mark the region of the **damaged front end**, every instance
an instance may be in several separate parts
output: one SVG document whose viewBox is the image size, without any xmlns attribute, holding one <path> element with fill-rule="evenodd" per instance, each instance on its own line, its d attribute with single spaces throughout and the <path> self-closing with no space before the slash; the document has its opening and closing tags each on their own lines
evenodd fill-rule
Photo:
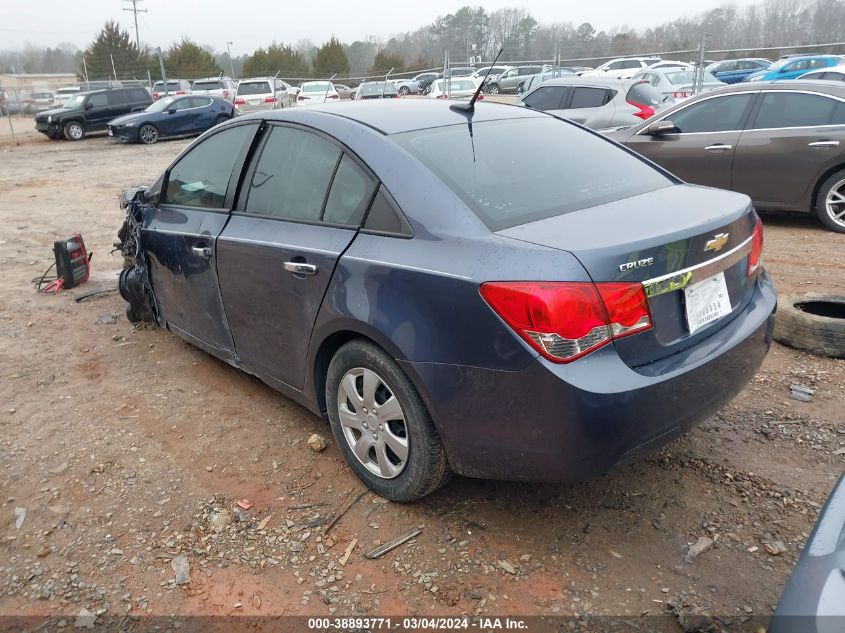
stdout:
<svg viewBox="0 0 845 633">
<path fill-rule="evenodd" d="M 154 294 L 150 283 L 145 253 L 141 243 L 141 233 L 146 205 L 146 188 L 131 188 L 123 191 L 120 197 L 120 204 L 126 215 L 125 220 L 118 232 L 119 241 L 115 243 L 115 248 L 123 254 L 124 261 L 118 284 L 120 294 L 127 303 L 126 316 L 130 322 L 156 322 L 156 308 Z"/>
</svg>

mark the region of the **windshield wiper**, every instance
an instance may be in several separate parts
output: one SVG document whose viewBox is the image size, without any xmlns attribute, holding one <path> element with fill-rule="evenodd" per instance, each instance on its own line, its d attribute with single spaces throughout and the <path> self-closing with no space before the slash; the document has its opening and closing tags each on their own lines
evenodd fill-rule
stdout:
<svg viewBox="0 0 845 633">
<path fill-rule="evenodd" d="M 450 109 L 454 111 L 469 113 L 474 113 L 474 105 L 483 87 L 485 82 L 503 51 L 503 46 L 497 54 L 484 77 L 474 94 L 468 103 L 455 103 L 450 105 Z"/>
</svg>

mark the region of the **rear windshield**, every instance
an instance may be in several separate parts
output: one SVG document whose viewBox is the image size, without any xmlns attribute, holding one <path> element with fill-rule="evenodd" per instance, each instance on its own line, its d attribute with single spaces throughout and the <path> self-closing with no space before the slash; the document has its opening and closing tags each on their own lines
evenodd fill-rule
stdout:
<svg viewBox="0 0 845 633">
<path fill-rule="evenodd" d="M 308 83 L 302 85 L 301 90 L 304 92 L 325 92 L 332 89 L 327 83 Z"/>
<path fill-rule="evenodd" d="M 181 84 L 177 81 L 168 81 L 167 83 L 168 91 L 177 91 L 181 89 Z M 153 86 L 153 91 L 159 92 L 164 90 L 164 81 L 156 81 Z"/>
<path fill-rule="evenodd" d="M 396 93 L 396 87 L 389 81 L 385 86 L 385 82 L 380 82 L 378 83 L 372 83 L 362 84 L 360 87 L 361 94 L 367 96 L 371 95 L 384 94 L 391 95 Z"/>
<path fill-rule="evenodd" d="M 435 90 L 436 91 L 446 92 L 447 90 L 458 91 L 472 91 L 476 90 L 476 85 L 472 80 L 452 79 L 450 80 L 438 80 Z"/>
<path fill-rule="evenodd" d="M 626 100 L 641 105 L 654 106 L 663 103 L 668 97 L 664 95 L 653 86 L 646 81 L 642 81 L 633 85 L 629 90 L 626 96 Z"/>
<path fill-rule="evenodd" d="M 198 91 L 201 90 L 217 90 L 223 88 L 222 84 L 219 81 L 216 80 L 212 81 L 197 81 L 192 84 L 192 90 Z"/>
<path fill-rule="evenodd" d="M 263 81 L 261 82 L 241 82 L 238 87 L 237 92 L 239 96 L 247 95 L 268 94 L 273 92 L 269 82 Z"/>
<path fill-rule="evenodd" d="M 459 125 L 413 131 L 389 137 L 412 154 L 444 182 L 494 231 L 630 197 L 672 185 L 673 181 L 635 156 L 596 135 L 551 117 L 534 117 L 472 123 L 472 127 Z"/>
</svg>

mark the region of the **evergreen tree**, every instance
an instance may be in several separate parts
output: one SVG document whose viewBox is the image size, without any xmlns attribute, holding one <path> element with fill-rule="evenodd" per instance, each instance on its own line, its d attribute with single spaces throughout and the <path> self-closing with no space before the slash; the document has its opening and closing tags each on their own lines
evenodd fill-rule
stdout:
<svg viewBox="0 0 845 633">
<path fill-rule="evenodd" d="M 279 72 L 281 77 L 306 77 L 309 73 L 309 67 L 303 56 L 288 45 L 282 45 L 274 42 L 267 49 L 259 48 L 243 62 L 243 72 L 245 77 L 266 76 L 272 76 Z"/>
<path fill-rule="evenodd" d="M 168 77 L 194 79 L 203 77 L 216 76 L 222 73 L 222 69 L 217 65 L 212 54 L 187 38 L 183 38 L 181 42 L 172 46 L 168 51 L 165 57 L 165 66 Z"/>
<path fill-rule="evenodd" d="M 313 61 L 313 69 L 315 74 L 320 77 L 327 77 L 336 73 L 340 75 L 348 74 L 350 66 L 346 54 L 340 41 L 333 36 L 328 42 L 318 49 Z"/>
<path fill-rule="evenodd" d="M 405 67 L 405 62 L 401 55 L 397 53 L 390 53 L 382 49 L 376 55 L 370 70 L 370 74 L 377 75 L 384 74 L 393 68 L 398 71 Z"/>
<path fill-rule="evenodd" d="M 144 77 L 151 66 L 151 60 L 144 50 L 140 52 L 126 30 L 121 29 L 115 21 L 107 21 L 102 29 L 95 39 L 82 54 L 85 63 L 79 62 L 79 75 L 84 78 L 86 68 L 88 79 L 92 81 L 113 78 L 116 72 L 118 79 L 126 79 L 136 77 Z"/>
</svg>

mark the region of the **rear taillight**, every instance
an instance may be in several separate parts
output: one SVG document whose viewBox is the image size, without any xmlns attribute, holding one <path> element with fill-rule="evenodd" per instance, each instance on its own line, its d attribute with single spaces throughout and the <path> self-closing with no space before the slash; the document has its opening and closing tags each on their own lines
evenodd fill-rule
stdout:
<svg viewBox="0 0 845 633">
<path fill-rule="evenodd" d="M 160 94 L 155 92 L 153 92 L 152 95 L 153 100 L 156 100 L 160 98 Z"/>
<path fill-rule="evenodd" d="M 306 97 L 300 95 L 300 96 L 297 97 L 298 102 L 299 101 L 305 101 L 306 99 Z"/>
<path fill-rule="evenodd" d="M 749 277 L 753 275 L 760 269 L 762 261 L 763 245 L 763 228 L 761 220 L 758 215 L 756 222 L 751 243 L 751 251 L 748 257 L 747 274 Z"/>
<path fill-rule="evenodd" d="M 483 298 L 504 321 L 524 340 L 546 358 L 557 363 L 571 362 L 619 338 L 650 329 L 652 325 L 644 288 L 638 283 L 541 282 L 492 282 L 482 284 L 480 291 Z"/>
<path fill-rule="evenodd" d="M 234 101 L 234 105 L 245 105 L 246 101 L 242 98 L 236 98 Z"/>
<path fill-rule="evenodd" d="M 691 96 L 691 93 L 686 91 L 675 91 L 673 95 L 675 99 L 687 98 Z"/>
<path fill-rule="evenodd" d="M 437 99 L 446 99 L 447 97 L 447 95 L 445 94 L 441 94 L 436 96 Z"/>
<path fill-rule="evenodd" d="M 177 97 L 179 95 L 185 95 L 189 93 L 186 91 L 177 91 L 176 93 Z"/>
<path fill-rule="evenodd" d="M 223 92 L 223 97 L 224 99 L 228 99 L 229 93 L 229 91 L 224 89 Z"/>
<path fill-rule="evenodd" d="M 274 103 L 275 101 L 275 97 L 271 96 L 264 98 L 264 103 Z"/>
<path fill-rule="evenodd" d="M 480 93 L 479 94 L 477 98 L 478 101 L 482 100 L 486 99 L 485 98 L 484 94 Z"/>
<path fill-rule="evenodd" d="M 329 99 L 339 99 L 339 95 L 335 94 L 333 94 L 326 97 Z"/>
<path fill-rule="evenodd" d="M 627 103 L 639 109 L 639 111 L 632 113 L 637 117 L 646 120 L 653 116 L 655 113 L 655 109 L 651 106 L 637 103 L 629 99 L 625 99 Z"/>
</svg>

